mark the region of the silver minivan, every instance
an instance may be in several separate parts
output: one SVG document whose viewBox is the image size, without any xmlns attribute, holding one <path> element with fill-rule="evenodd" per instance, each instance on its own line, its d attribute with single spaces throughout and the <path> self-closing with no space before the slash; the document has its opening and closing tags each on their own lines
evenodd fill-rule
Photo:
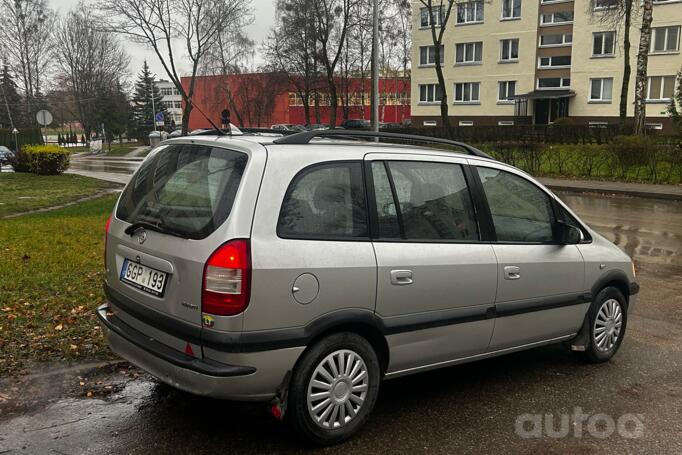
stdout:
<svg viewBox="0 0 682 455">
<path fill-rule="evenodd" d="M 166 383 L 191 393 L 225 399 L 268 402 L 273 415 L 288 422 L 306 440 L 319 445 L 337 444 L 355 434 L 370 416 L 382 380 L 559 342 L 591 362 L 608 361 L 620 347 L 638 288 L 631 258 L 582 222 L 564 203 L 531 176 L 459 142 L 390 133 L 323 130 L 280 136 L 263 134 L 201 135 L 167 140 L 150 153 L 124 190 L 106 226 L 106 304 L 97 309 L 112 351 Z M 414 144 L 437 142 L 438 149 Z"/>
</svg>

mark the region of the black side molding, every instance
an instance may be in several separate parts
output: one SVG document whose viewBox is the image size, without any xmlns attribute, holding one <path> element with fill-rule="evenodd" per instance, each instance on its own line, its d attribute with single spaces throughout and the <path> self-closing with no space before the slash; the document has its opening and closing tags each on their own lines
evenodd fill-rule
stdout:
<svg viewBox="0 0 682 455">
<path fill-rule="evenodd" d="M 592 293 L 583 293 L 579 294 L 553 296 L 508 302 L 504 302 L 496 304 L 496 316 L 499 317 L 511 316 L 521 314 L 570 306 L 591 302 L 592 298 Z"/>
<path fill-rule="evenodd" d="M 97 310 L 97 316 L 105 327 L 138 347 L 163 360 L 176 366 L 202 374 L 217 377 L 229 377 L 249 375 L 256 372 L 256 368 L 247 366 L 237 366 L 220 363 L 209 359 L 198 359 L 175 350 L 141 333 L 128 325 L 114 314 L 110 313 L 108 304 L 103 304 Z"/>
</svg>

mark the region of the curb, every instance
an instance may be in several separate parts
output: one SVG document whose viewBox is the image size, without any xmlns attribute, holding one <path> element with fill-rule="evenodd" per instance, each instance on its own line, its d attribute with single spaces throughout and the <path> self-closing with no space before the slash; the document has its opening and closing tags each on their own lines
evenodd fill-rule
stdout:
<svg viewBox="0 0 682 455">
<path fill-rule="evenodd" d="M 651 192 L 636 190 L 609 188 L 608 189 L 602 188 L 577 187 L 575 186 L 548 184 L 544 185 L 553 190 L 574 193 L 592 193 L 596 194 L 609 195 L 609 194 L 650 199 L 658 199 L 665 200 L 682 201 L 682 194 Z"/>
</svg>

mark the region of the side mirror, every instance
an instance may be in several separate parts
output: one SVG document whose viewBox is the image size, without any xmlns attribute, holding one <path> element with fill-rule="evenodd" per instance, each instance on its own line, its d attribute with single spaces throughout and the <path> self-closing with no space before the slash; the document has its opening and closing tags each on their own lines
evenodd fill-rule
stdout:
<svg viewBox="0 0 682 455">
<path fill-rule="evenodd" d="M 583 235 L 581 230 L 575 226 L 564 223 L 559 223 L 560 243 L 567 245 L 571 245 L 580 243 L 583 239 Z"/>
</svg>

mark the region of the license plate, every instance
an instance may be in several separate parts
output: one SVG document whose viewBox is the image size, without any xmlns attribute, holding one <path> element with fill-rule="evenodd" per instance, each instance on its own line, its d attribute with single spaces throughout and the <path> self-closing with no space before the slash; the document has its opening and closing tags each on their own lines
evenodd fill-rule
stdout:
<svg viewBox="0 0 682 455">
<path fill-rule="evenodd" d="M 141 290 L 158 297 L 163 297 L 166 285 L 168 274 L 129 260 L 125 258 L 120 275 L 120 280 Z"/>
</svg>

